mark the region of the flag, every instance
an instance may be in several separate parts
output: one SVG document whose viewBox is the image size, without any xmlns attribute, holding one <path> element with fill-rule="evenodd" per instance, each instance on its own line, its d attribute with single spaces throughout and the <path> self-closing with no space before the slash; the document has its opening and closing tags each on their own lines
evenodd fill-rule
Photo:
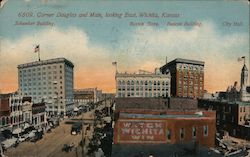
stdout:
<svg viewBox="0 0 250 157">
<path fill-rule="evenodd" d="M 245 59 L 245 56 L 241 56 L 243 57 L 238 58 L 238 61 L 241 61 Z"/>
<path fill-rule="evenodd" d="M 36 45 L 34 51 L 35 53 L 40 51 L 40 49 L 39 45 Z"/>
<path fill-rule="evenodd" d="M 117 62 L 112 62 L 112 65 L 115 66 L 117 65 Z"/>
</svg>

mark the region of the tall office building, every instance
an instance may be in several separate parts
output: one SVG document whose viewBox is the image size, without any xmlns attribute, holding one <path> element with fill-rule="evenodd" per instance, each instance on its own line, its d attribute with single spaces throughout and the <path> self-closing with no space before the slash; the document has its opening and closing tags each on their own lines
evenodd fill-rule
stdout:
<svg viewBox="0 0 250 157">
<path fill-rule="evenodd" d="M 116 76 L 116 97 L 169 97 L 170 95 L 170 74 L 166 75 L 160 73 L 159 69 L 156 69 L 155 73 L 148 72 L 144 71 L 139 71 L 139 73 L 117 73 Z"/>
<path fill-rule="evenodd" d="M 171 72 L 171 94 L 172 96 L 183 97 L 188 97 L 192 98 L 203 97 L 204 85 L 204 62 L 202 61 L 189 60 L 185 59 L 177 58 L 161 67 L 160 69 L 163 74 L 167 72 Z"/>
<path fill-rule="evenodd" d="M 72 62 L 64 58 L 56 58 L 54 59 L 44 60 L 23 64 L 18 65 L 18 80 L 19 88 L 23 94 L 27 96 L 31 96 L 34 103 L 46 102 L 46 111 L 50 114 L 48 115 L 55 114 L 66 114 L 73 109 L 73 88 L 74 84 L 73 79 L 73 70 L 74 66 Z"/>
</svg>

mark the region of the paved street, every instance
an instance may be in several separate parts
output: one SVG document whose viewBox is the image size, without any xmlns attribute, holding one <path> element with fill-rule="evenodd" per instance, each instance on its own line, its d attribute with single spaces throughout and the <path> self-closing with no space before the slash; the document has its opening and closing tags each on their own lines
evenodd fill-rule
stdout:
<svg viewBox="0 0 250 157">
<path fill-rule="evenodd" d="M 53 129 L 51 133 L 46 133 L 43 138 L 35 143 L 33 142 L 24 142 L 19 144 L 17 148 L 12 148 L 8 149 L 5 153 L 8 157 L 67 157 L 82 156 L 82 149 L 78 145 L 82 138 L 82 134 L 75 135 L 71 135 L 70 130 L 71 132 L 71 126 L 73 125 L 69 124 L 73 121 L 82 121 L 80 120 L 76 120 L 82 118 L 81 114 L 80 116 L 72 118 L 73 119 L 65 119 L 64 121 L 60 122 L 60 126 L 54 129 Z M 91 139 L 93 130 L 93 126 L 92 123 L 90 129 L 91 130 L 87 131 L 86 130 L 87 125 L 84 125 L 85 135 L 86 139 L 85 148 L 85 153 L 87 153 L 86 147 L 89 143 L 89 139 Z M 66 144 L 70 144 L 73 143 L 77 146 L 77 151 L 75 148 L 71 151 L 67 153 L 62 151 L 63 145 Z M 86 119 L 86 122 L 91 122 L 88 120 L 93 120 L 94 115 L 93 117 L 94 110 L 89 111 L 83 114 L 83 118 Z M 102 105 L 97 108 L 100 109 L 104 107 L 103 105 Z"/>
</svg>

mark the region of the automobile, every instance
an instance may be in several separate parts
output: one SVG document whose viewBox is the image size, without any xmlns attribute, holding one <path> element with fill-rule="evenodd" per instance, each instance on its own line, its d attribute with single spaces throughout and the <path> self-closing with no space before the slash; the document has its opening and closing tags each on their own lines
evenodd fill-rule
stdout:
<svg viewBox="0 0 250 157">
<path fill-rule="evenodd" d="M 73 143 L 69 145 L 68 144 L 64 144 L 62 150 L 63 151 L 67 152 L 72 151 L 72 150 L 75 146 Z"/>
<path fill-rule="evenodd" d="M 3 147 L 4 150 L 5 148 L 5 150 L 17 144 L 18 142 L 17 138 L 10 138 L 12 139 L 8 139 L 2 142 L 1 143 Z"/>
<path fill-rule="evenodd" d="M 29 134 L 25 134 L 19 137 L 19 142 L 23 142 L 27 140 L 29 138 Z"/>
<path fill-rule="evenodd" d="M 31 142 L 36 142 L 41 139 L 42 139 L 43 135 L 43 132 L 41 130 L 40 132 L 36 132 L 35 135 L 31 140 Z"/>
<path fill-rule="evenodd" d="M 71 130 L 71 134 L 74 135 L 80 134 L 82 129 L 82 124 L 80 123 L 76 123 L 72 126 Z"/>
<path fill-rule="evenodd" d="M 32 139 L 31 138 L 35 137 L 35 133 L 38 131 L 35 130 L 32 130 L 30 133 L 29 131 L 28 138 Z"/>
</svg>

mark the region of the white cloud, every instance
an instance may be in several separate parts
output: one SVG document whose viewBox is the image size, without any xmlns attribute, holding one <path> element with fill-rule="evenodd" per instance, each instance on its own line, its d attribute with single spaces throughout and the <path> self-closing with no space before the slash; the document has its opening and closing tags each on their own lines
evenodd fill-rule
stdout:
<svg viewBox="0 0 250 157">
<path fill-rule="evenodd" d="M 40 44 L 40 49 L 41 59 L 44 60 L 52 58 L 64 57 L 72 61 L 75 65 L 75 72 L 77 80 L 81 80 L 81 85 L 86 85 L 90 83 L 88 81 L 84 82 L 84 80 L 93 77 L 87 75 L 97 75 L 103 73 L 107 73 L 103 75 L 110 74 L 109 78 L 113 76 L 113 71 L 109 69 L 112 67 L 111 62 L 110 54 L 107 49 L 101 46 L 89 43 L 88 36 L 84 32 L 79 30 L 75 28 L 71 28 L 67 30 L 62 30 L 56 28 L 48 29 L 32 35 L 28 34 L 29 35 L 21 37 L 17 41 L 3 40 L 1 44 L 0 63 L 0 71 L 1 75 L 0 78 L 0 82 L 6 82 L 6 78 L 12 73 L 17 85 L 17 65 L 19 64 L 36 61 L 39 59 L 37 53 L 34 53 L 34 48 L 36 44 Z M 9 86 L 3 83 L 2 85 L 0 83 L 0 90 L 1 86 Z M 78 82 L 74 82 L 80 89 Z M 100 75 L 97 79 L 101 79 Z"/>
<path fill-rule="evenodd" d="M 121 70 L 138 68 L 145 68 L 149 70 L 153 70 L 155 66 L 162 66 L 165 62 L 165 58 L 167 55 L 169 61 L 178 58 L 192 59 L 205 61 L 205 87 L 210 90 L 221 90 L 226 89 L 227 85 L 231 85 L 235 81 L 239 81 L 242 62 L 241 64 L 237 62 L 237 58 L 243 55 L 247 56 L 249 59 L 248 49 L 249 43 L 247 34 L 234 33 L 225 35 L 219 33 L 211 22 L 204 21 L 202 27 L 194 27 L 191 29 L 180 29 L 180 27 L 173 27 L 167 30 L 154 29 L 151 27 L 141 27 L 135 30 L 133 35 L 130 38 L 128 35 L 122 36 L 123 39 L 120 44 L 119 52 L 116 57 L 119 62 Z M 131 62 L 127 64 L 126 60 Z"/>
<path fill-rule="evenodd" d="M 5 80 L 11 76 L 10 80 L 16 80 L 13 86 L 17 86 L 17 65 L 20 64 L 37 60 L 37 54 L 33 53 L 35 44 L 40 44 L 41 55 L 41 59 L 46 59 L 60 57 L 64 57 L 72 61 L 75 65 L 76 88 L 79 88 L 86 84 L 103 87 L 105 89 L 115 88 L 114 83 L 114 70 L 111 64 L 112 61 L 118 61 L 118 66 L 120 71 L 135 71 L 139 69 L 143 69 L 153 71 L 155 67 L 159 67 L 163 65 L 167 56 L 169 61 L 176 58 L 185 58 L 205 61 L 205 87 L 209 90 L 222 90 L 240 78 L 240 70 L 242 65 L 237 62 L 237 57 L 244 55 L 248 57 L 248 39 L 246 34 L 233 34 L 223 35 L 219 33 L 211 22 L 203 22 L 203 27 L 194 27 L 188 30 L 174 27 L 167 30 L 160 30 L 149 27 L 145 28 L 140 27 L 133 32 L 121 35 L 118 41 L 118 47 L 112 50 L 102 45 L 98 45 L 94 43 L 89 43 L 88 35 L 84 31 L 74 28 L 63 30 L 56 28 L 44 30 L 33 34 L 28 34 L 15 41 L 5 39 L 1 40 L 0 67 L 0 89 L 9 86 L 4 82 L 9 82 Z"/>
</svg>

